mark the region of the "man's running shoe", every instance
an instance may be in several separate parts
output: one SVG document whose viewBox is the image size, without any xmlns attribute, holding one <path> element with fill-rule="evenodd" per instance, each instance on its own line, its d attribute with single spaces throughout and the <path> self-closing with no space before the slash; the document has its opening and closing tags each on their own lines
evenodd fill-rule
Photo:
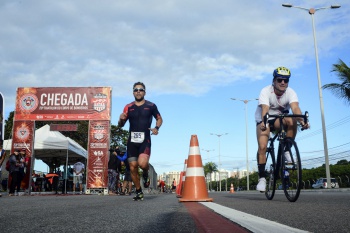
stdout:
<svg viewBox="0 0 350 233">
<path fill-rule="evenodd" d="M 144 188 L 148 188 L 150 184 L 150 180 L 148 175 L 148 171 L 144 172 L 143 172 Z"/>
<path fill-rule="evenodd" d="M 142 191 L 135 194 L 137 195 L 134 197 L 133 198 L 134 201 L 140 201 L 141 200 L 142 202 L 143 198 L 143 192 Z"/>
<path fill-rule="evenodd" d="M 292 164 L 293 163 L 291 157 L 290 152 L 289 151 L 285 151 L 284 154 L 285 160 L 287 164 Z"/>
<path fill-rule="evenodd" d="M 122 192 L 122 191 L 118 194 L 121 195 L 125 195 L 125 192 Z"/>
<path fill-rule="evenodd" d="M 263 193 L 264 191 L 265 193 L 266 187 L 266 179 L 263 177 L 259 179 L 259 182 L 256 188 L 256 190 L 257 190 Z"/>
</svg>

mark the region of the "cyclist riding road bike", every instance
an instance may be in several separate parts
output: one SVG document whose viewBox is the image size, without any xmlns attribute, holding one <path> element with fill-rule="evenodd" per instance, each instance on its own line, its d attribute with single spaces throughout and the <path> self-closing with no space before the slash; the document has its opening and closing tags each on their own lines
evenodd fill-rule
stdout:
<svg viewBox="0 0 350 233">
<path fill-rule="evenodd" d="M 266 160 L 266 150 L 270 132 L 279 129 L 280 123 L 275 118 L 267 120 L 270 127 L 264 124 L 264 117 L 266 113 L 273 114 L 279 114 L 287 110 L 292 110 L 293 114 L 302 114 L 300 109 L 297 95 L 295 91 L 288 86 L 291 75 L 290 70 L 284 67 L 278 67 L 273 72 L 273 78 L 272 85 L 267 86 L 262 89 L 259 96 L 259 102 L 255 114 L 255 119 L 257 124 L 256 128 L 256 132 L 258 144 L 258 163 L 259 181 L 256 189 L 261 192 L 265 192 L 266 188 L 265 170 Z M 295 139 L 297 132 L 297 121 L 301 125 L 302 129 L 309 129 L 309 123 L 305 123 L 302 118 L 284 118 L 283 123 L 286 127 L 286 136 Z M 292 162 L 289 153 L 286 149 L 284 156 L 287 164 Z"/>
</svg>

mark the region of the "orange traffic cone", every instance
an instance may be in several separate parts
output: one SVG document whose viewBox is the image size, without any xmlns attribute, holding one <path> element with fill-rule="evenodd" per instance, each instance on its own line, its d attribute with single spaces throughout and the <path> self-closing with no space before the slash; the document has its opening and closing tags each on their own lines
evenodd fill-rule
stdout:
<svg viewBox="0 0 350 233">
<path fill-rule="evenodd" d="M 230 193 L 234 193 L 235 191 L 234 192 L 234 187 L 232 183 L 231 184 Z"/>
<path fill-rule="evenodd" d="M 182 194 L 182 198 L 179 199 L 179 202 L 186 202 L 197 201 L 201 202 L 208 201 L 213 201 L 213 199 L 208 197 L 208 192 L 206 186 L 203 167 L 200 153 L 198 140 L 197 135 L 192 135 L 191 137 L 189 153 L 187 164 L 186 175 L 185 182 Z"/>
<path fill-rule="evenodd" d="M 181 193 L 181 187 L 182 183 L 183 171 L 181 171 L 180 174 L 180 182 L 179 183 L 176 187 L 176 195 L 178 198 Z"/>
<path fill-rule="evenodd" d="M 186 175 L 187 163 L 187 159 L 185 159 L 184 167 L 184 171 L 182 173 L 181 171 L 180 178 L 180 182 L 178 186 L 179 188 L 179 190 L 177 194 L 177 197 L 180 198 L 182 197 L 182 194 L 184 186 Z M 182 174 L 182 178 L 181 176 Z"/>
</svg>

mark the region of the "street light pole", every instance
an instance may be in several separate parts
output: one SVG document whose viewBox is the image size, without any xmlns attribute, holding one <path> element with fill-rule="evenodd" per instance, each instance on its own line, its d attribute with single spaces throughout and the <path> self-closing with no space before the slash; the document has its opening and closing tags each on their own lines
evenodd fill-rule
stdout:
<svg viewBox="0 0 350 233">
<path fill-rule="evenodd" d="M 202 150 L 207 152 L 208 161 L 209 163 L 209 157 L 210 159 L 209 153 L 210 151 L 214 151 L 214 149 L 208 150 L 210 149 L 202 149 Z M 208 190 L 210 190 L 208 177 L 206 177 L 207 179 L 208 186 Z M 210 175 L 211 177 L 211 174 Z M 211 178 L 210 179 L 211 181 Z"/>
<path fill-rule="evenodd" d="M 219 134 L 210 133 L 210 135 L 214 135 L 218 137 L 219 139 L 219 170 L 218 168 L 219 172 L 219 191 L 221 191 L 221 182 L 220 167 L 221 163 L 220 158 L 220 154 L 221 156 L 220 151 L 220 137 L 228 134 L 229 133 Z"/>
<path fill-rule="evenodd" d="M 244 100 L 233 98 L 230 99 L 233 100 L 242 101 L 245 105 L 245 118 L 246 134 L 246 161 L 247 177 L 247 189 L 249 192 L 249 161 L 248 144 L 248 129 L 247 112 L 247 106 L 248 102 L 256 100 L 258 100 L 259 99 Z"/>
<path fill-rule="evenodd" d="M 210 151 L 214 151 L 214 149 L 208 150 L 210 149 L 202 149 L 202 150 L 207 152 L 207 154 L 208 160 L 210 158 L 209 153 Z"/>
<path fill-rule="evenodd" d="M 330 175 L 328 149 L 326 131 L 324 112 L 323 98 L 322 93 L 322 89 L 320 73 L 318 55 L 315 26 L 314 21 L 314 15 L 316 11 L 324 9 L 334 9 L 342 7 L 339 5 L 332 5 L 328 7 L 314 8 L 307 9 L 307 8 L 296 6 L 294 6 L 290 4 L 282 4 L 283 7 L 294 8 L 296 8 L 308 11 L 308 12 L 311 16 L 312 20 L 313 35 L 314 41 L 314 46 L 315 50 L 316 64 L 318 82 L 319 98 L 320 102 L 321 118 L 322 122 L 323 140 L 324 147 L 325 163 L 326 169 L 327 187 L 331 187 L 330 184 L 331 184 Z"/>
</svg>

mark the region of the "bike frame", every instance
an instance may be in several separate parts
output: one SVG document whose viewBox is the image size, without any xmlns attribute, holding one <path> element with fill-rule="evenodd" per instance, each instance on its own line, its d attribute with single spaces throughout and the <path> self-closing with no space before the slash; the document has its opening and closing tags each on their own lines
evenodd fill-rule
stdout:
<svg viewBox="0 0 350 233">
<path fill-rule="evenodd" d="M 269 182 L 269 186 L 266 193 L 266 197 L 270 200 L 272 200 L 275 192 L 276 186 L 276 182 L 278 179 L 282 179 L 282 186 L 286 196 L 289 201 L 293 202 L 297 200 L 300 192 L 301 179 L 301 164 L 299 151 L 297 147 L 296 143 L 293 138 L 286 137 L 285 125 L 283 123 L 283 119 L 287 117 L 300 117 L 304 119 L 304 122 L 308 123 L 308 112 L 305 112 L 305 115 L 295 114 L 288 114 L 288 112 L 283 112 L 282 114 L 274 115 L 265 114 L 264 121 L 265 125 L 267 125 L 269 117 L 273 117 L 278 118 L 275 120 L 279 120 L 280 126 L 279 130 L 271 137 L 270 135 L 268 143 L 266 161 L 268 161 L 270 155 L 273 165 L 273 177 L 269 176 Z M 289 180 L 288 183 L 284 180 L 284 170 L 291 171 L 297 171 L 298 174 L 295 194 L 289 195 Z M 286 145 L 288 139 L 296 151 L 297 161 L 294 161 L 293 155 L 291 157 L 293 166 L 287 166 L 284 162 L 284 149 Z M 279 141 L 277 155 L 275 154 L 275 150 L 274 143 L 276 139 Z M 271 169 L 267 172 L 272 174 Z M 271 187 L 271 182 L 273 183 Z M 272 182 L 270 179 L 273 179 Z"/>
</svg>

